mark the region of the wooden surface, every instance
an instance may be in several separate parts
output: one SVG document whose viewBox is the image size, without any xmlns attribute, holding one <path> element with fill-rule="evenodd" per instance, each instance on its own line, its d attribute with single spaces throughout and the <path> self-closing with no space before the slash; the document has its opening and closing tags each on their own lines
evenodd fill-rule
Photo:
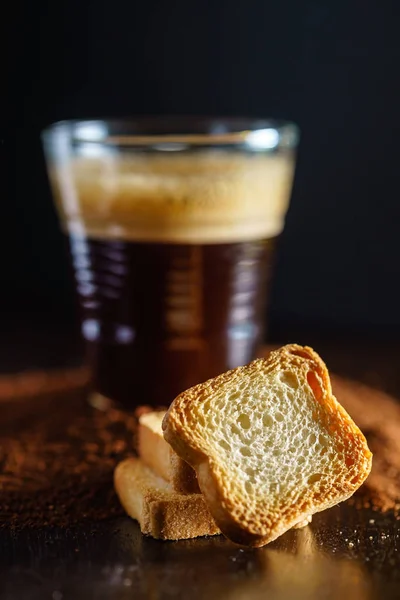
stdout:
<svg viewBox="0 0 400 600">
<path fill-rule="evenodd" d="M 241 549 L 221 537 L 177 542 L 160 542 L 142 537 L 136 523 L 123 516 L 112 489 L 112 471 L 118 460 L 132 453 L 136 422 L 116 409 L 103 414 L 87 405 L 84 370 L 55 373 L 38 373 L 20 377 L 0 377 L 0 598 L 42 599 L 177 598 L 287 599 L 400 598 L 400 524 L 396 509 L 399 480 L 396 445 L 400 440 L 400 407 L 394 396 L 338 377 L 333 378 L 334 389 L 339 399 L 365 431 L 375 453 L 373 476 L 355 500 L 315 516 L 311 525 L 303 530 L 289 532 L 264 549 Z M 392 369 L 397 372 L 395 356 Z"/>
</svg>

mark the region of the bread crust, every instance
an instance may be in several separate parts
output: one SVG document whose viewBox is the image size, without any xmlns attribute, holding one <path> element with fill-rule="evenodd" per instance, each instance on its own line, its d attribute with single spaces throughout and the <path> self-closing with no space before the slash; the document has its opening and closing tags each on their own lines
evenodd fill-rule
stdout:
<svg viewBox="0 0 400 600">
<path fill-rule="evenodd" d="M 180 494 L 172 490 L 170 484 L 158 477 L 137 458 L 131 458 L 125 460 L 117 466 L 114 475 L 114 486 L 121 503 L 128 515 L 138 521 L 143 534 L 148 535 L 157 539 L 170 540 L 188 539 L 202 536 L 219 534 L 220 532 L 213 519 L 201 494 Z"/>
<path fill-rule="evenodd" d="M 184 494 L 189 494 L 200 493 L 195 470 L 186 462 L 180 458 L 162 436 L 161 421 L 165 414 L 165 411 L 146 412 L 139 417 L 138 436 L 138 453 L 144 463 L 158 475 L 170 482 L 174 491 Z"/>
<path fill-rule="evenodd" d="M 291 344 L 272 352 L 267 359 L 258 359 L 246 366 L 239 367 L 184 392 L 175 399 L 165 416 L 163 422 L 164 437 L 178 455 L 196 470 L 199 485 L 211 513 L 223 533 L 235 543 L 252 546 L 263 546 L 306 519 L 310 515 L 330 507 L 349 498 L 365 480 L 371 469 L 372 455 L 368 448 L 365 437 L 333 395 L 328 371 L 323 361 L 312 348 Z M 228 386 L 244 377 L 253 376 L 273 371 L 292 371 L 308 382 L 316 402 L 323 408 L 324 427 L 335 440 L 338 436 L 345 449 L 348 474 L 345 479 L 333 480 L 331 488 L 321 491 L 306 491 L 294 506 L 286 506 L 277 514 L 250 514 L 244 497 L 233 496 L 222 467 L 209 455 L 207 445 L 196 422 L 196 406 L 205 402 L 222 386 Z"/>
<path fill-rule="evenodd" d="M 165 411 L 156 411 L 143 414 L 139 417 L 138 429 L 137 446 L 138 453 L 143 462 L 158 475 L 168 481 L 170 480 L 170 450 L 164 439 L 157 434 L 157 428 L 158 422 L 165 416 Z"/>
</svg>

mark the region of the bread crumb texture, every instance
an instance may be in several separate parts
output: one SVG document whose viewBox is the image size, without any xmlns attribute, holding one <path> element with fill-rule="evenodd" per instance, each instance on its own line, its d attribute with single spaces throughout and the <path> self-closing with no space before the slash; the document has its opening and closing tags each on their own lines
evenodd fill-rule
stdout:
<svg viewBox="0 0 400 600">
<path fill-rule="evenodd" d="M 328 371 L 320 358 L 311 348 L 289 345 L 269 354 L 268 359 L 258 359 L 246 366 L 235 369 L 184 392 L 174 401 L 164 420 L 164 435 L 175 450 L 197 470 L 199 483 L 211 511 L 222 531 L 232 540 L 257 545 L 270 541 L 309 515 L 329 507 L 351 496 L 367 477 L 371 467 L 371 455 L 364 436 L 332 394 Z"/>
</svg>

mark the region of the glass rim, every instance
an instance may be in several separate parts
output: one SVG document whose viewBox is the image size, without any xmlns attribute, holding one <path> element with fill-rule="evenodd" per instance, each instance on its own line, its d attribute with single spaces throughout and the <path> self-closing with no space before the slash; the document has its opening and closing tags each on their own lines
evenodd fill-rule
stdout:
<svg viewBox="0 0 400 600">
<path fill-rule="evenodd" d="M 130 147 L 139 146 L 153 146 L 157 144 L 182 144 L 194 146 L 237 146 L 244 145 L 261 149 L 270 149 L 277 147 L 295 148 L 298 144 L 299 128 L 294 122 L 279 119 L 240 117 L 221 117 L 161 115 L 159 116 L 138 116 L 124 118 L 80 119 L 63 120 L 52 123 L 42 131 L 42 138 L 46 141 L 52 141 L 60 135 L 69 137 L 71 141 L 79 143 L 101 144 Z"/>
</svg>

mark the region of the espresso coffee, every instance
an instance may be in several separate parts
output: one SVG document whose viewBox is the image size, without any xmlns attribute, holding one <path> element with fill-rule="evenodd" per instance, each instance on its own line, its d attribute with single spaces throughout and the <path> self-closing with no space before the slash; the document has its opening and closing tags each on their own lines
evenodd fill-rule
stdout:
<svg viewBox="0 0 400 600">
<path fill-rule="evenodd" d="M 251 360 L 262 336 L 267 288 L 275 240 L 262 240 L 228 244 L 159 244 L 103 240 L 71 236 L 71 245 L 82 312 L 82 332 L 88 343 L 89 361 L 94 366 L 95 389 L 103 395 L 129 406 L 134 403 L 169 404 L 178 393 L 221 372 Z"/>
<path fill-rule="evenodd" d="M 282 229 L 291 185 L 293 162 L 290 154 L 275 155 L 230 153 L 223 151 L 201 151 L 179 156 L 139 152 L 125 157 L 107 152 L 102 157 L 77 158 L 66 167 L 57 165 L 51 173 L 55 196 L 69 237 L 82 313 L 82 333 L 87 342 L 89 362 L 92 368 L 94 389 L 102 395 L 127 407 L 143 404 L 168 405 L 176 395 L 191 386 L 252 359 L 262 339 L 269 282 L 276 238 Z"/>
</svg>

